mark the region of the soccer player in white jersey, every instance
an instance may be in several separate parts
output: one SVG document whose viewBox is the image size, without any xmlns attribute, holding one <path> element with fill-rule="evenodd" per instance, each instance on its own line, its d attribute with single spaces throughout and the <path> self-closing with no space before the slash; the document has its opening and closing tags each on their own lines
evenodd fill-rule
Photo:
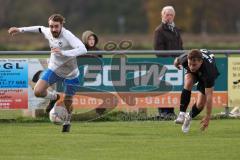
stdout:
<svg viewBox="0 0 240 160">
<path fill-rule="evenodd" d="M 8 31 L 12 36 L 18 33 L 31 32 L 37 32 L 42 33 L 49 42 L 51 50 L 51 54 L 47 70 L 43 74 L 39 80 L 38 80 L 34 89 L 34 93 L 36 97 L 40 97 L 50 99 L 50 102 L 46 109 L 46 112 L 49 112 L 53 107 L 56 102 L 60 97 L 56 92 L 51 92 L 47 90 L 49 86 L 59 81 L 63 82 L 65 87 L 64 92 L 65 92 L 64 101 L 65 106 L 68 111 L 69 115 L 67 120 L 63 123 L 63 127 L 62 132 L 70 132 L 70 122 L 72 110 L 72 97 L 75 93 L 78 85 L 79 85 L 79 72 L 77 64 L 76 57 L 80 55 L 86 54 L 87 50 L 82 42 L 68 30 L 63 27 L 63 23 L 65 22 L 65 18 L 59 14 L 54 14 L 49 17 L 48 21 L 49 27 L 40 26 L 22 27 L 19 28 L 15 27 L 11 27 Z"/>
</svg>

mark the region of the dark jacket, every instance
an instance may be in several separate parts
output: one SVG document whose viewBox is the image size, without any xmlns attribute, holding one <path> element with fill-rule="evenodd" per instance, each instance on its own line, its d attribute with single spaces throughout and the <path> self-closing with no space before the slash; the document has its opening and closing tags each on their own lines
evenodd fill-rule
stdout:
<svg viewBox="0 0 240 160">
<path fill-rule="evenodd" d="M 162 23 L 155 29 L 154 36 L 154 49 L 157 50 L 183 50 L 183 45 L 179 29 L 175 27 L 171 30 L 167 24 Z M 159 113 L 174 113 L 174 108 L 159 108 Z M 164 56 L 156 55 L 159 57 L 167 57 L 169 56 Z"/>
<path fill-rule="evenodd" d="M 170 29 L 167 24 L 162 23 L 155 29 L 154 38 L 154 49 L 157 50 L 183 50 L 183 43 L 181 38 L 180 31 L 177 27 L 174 27 L 173 30 Z"/>
</svg>

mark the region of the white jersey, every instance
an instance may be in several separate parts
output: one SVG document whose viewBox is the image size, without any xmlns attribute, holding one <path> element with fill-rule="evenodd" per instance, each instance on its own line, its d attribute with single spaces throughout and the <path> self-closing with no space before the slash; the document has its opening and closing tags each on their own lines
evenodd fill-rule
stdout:
<svg viewBox="0 0 240 160">
<path fill-rule="evenodd" d="M 53 37 L 52 32 L 51 34 L 50 28 L 42 26 L 33 26 L 31 27 L 23 27 L 19 28 L 20 32 L 38 32 L 42 33 L 49 42 L 50 49 L 51 48 L 59 48 L 61 51 L 62 55 L 51 53 L 50 59 L 48 64 L 48 68 L 53 71 L 59 76 L 61 77 L 70 79 L 75 78 L 79 76 L 79 72 L 76 59 L 76 56 L 82 55 L 87 53 L 87 51 L 84 44 L 75 36 L 68 30 L 63 27 L 60 34 L 57 38 Z"/>
</svg>

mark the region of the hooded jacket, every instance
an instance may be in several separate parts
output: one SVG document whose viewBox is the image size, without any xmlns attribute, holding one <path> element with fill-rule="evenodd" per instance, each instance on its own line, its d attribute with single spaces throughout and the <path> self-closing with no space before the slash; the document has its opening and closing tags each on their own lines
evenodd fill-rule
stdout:
<svg viewBox="0 0 240 160">
<path fill-rule="evenodd" d="M 82 42 L 83 42 L 85 46 L 88 51 L 96 51 L 100 49 L 95 46 L 97 45 L 99 40 L 96 34 L 93 32 L 89 30 L 88 30 L 84 32 L 83 31 L 82 38 Z M 94 36 L 95 40 L 95 45 L 92 47 L 88 46 L 87 42 L 89 37 L 91 36 Z M 86 55 L 83 57 L 90 57 L 95 56 L 97 55 Z M 102 58 L 102 55 L 98 55 L 96 56 Z"/>
<path fill-rule="evenodd" d="M 88 51 L 99 50 L 96 46 L 97 45 L 99 40 L 98 39 L 97 35 L 93 32 L 89 30 L 85 31 L 82 35 L 82 40 L 85 46 Z M 95 38 L 95 45 L 92 47 L 88 46 L 87 41 L 90 36 L 94 36 Z"/>
</svg>

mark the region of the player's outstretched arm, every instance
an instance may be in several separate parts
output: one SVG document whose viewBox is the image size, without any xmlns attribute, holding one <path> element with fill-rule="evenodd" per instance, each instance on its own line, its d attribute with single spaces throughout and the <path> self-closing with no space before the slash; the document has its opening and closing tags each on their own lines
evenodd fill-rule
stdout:
<svg viewBox="0 0 240 160">
<path fill-rule="evenodd" d="M 68 31 L 64 33 L 64 36 L 72 47 L 73 49 L 62 51 L 61 52 L 62 55 L 72 57 L 76 57 L 80 55 L 86 54 L 87 52 L 87 50 L 85 46 L 80 39 L 79 39 L 69 31 Z M 57 50 L 53 51 L 56 53 L 59 51 Z"/>
<path fill-rule="evenodd" d="M 18 33 L 32 32 L 33 33 L 46 33 L 46 27 L 42 26 L 32 26 L 28 27 L 19 27 L 21 28 L 13 27 L 9 28 L 8 33 L 12 35 L 12 36 Z"/>
<path fill-rule="evenodd" d="M 20 33 L 20 29 L 16 27 L 11 27 L 10 29 L 9 27 L 8 33 L 13 36 L 18 33 Z"/>
</svg>

